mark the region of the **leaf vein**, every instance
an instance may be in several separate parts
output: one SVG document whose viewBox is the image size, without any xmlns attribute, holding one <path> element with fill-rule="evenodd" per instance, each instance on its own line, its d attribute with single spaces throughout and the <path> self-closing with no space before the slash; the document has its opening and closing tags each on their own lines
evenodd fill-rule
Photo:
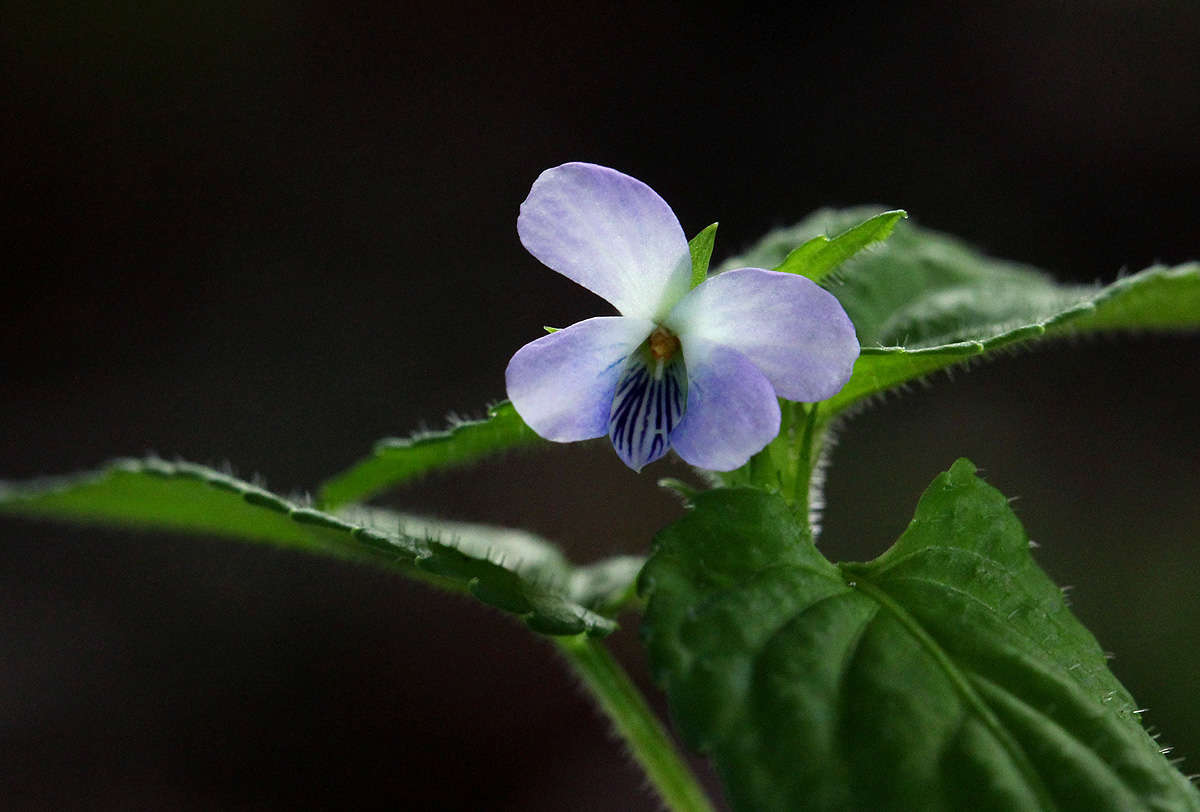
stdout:
<svg viewBox="0 0 1200 812">
<path fill-rule="evenodd" d="M 988 730 L 1008 753 L 1014 765 L 1024 776 L 1037 795 L 1044 809 L 1052 810 L 1057 808 L 1042 779 L 1022 745 L 1004 729 L 996 715 L 971 685 L 966 674 L 923 626 L 914 618 L 882 588 L 857 574 L 848 575 L 864 594 L 875 600 L 894 617 L 916 640 L 928 653 L 950 681 L 965 703 L 980 719 Z"/>
</svg>

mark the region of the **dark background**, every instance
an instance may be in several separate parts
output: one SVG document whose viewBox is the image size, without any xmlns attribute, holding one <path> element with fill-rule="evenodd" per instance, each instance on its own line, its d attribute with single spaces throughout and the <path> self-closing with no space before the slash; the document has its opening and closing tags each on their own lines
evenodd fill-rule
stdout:
<svg viewBox="0 0 1200 812">
<path fill-rule="evenodd" d="M 18 478 L 77 470 L 148 450 L 261 475 L 273 489 L 302 492 L 365 453 L 377 437 L 429 426 L 502 397 L 506 359 L 546 325 L 597 315 L 598 300 L 528 257 L 515 236 L 516 209 L 540 170 L 570 159 L 608 164 L 647 181 L 672 204 L 689 234 L 719 218 L 717 260 L 820 206 L 877 203 L 906 208 L 919 222 L 964 236 L 992 253 L 1044 266 L 1066 281 L 1110 281 L 1121 270 L 1200 257 L 1196 191 L 1200 186 L 1200 8 L 1191 2 L 872 3 L 739 16 L 608 3 L 492 7 L 254 3 L 4 4 L 0 38 L 5 269 L 0 386 L 0 477 Z M 400 808 L 651 809 L 656 805 L 548 646 L 500 615 L 377 572 L 219 540 L 148 536 L 6 521 L 0 553 L 0 795 L 10 808 L 276 808 L 372 801 Z M 830 470 L 824 549 L 833 558 L 875 556 L 905 527 L 921 489 L 959 455 L 970 456 L 1015 503 L 1052 577 L 1075 587 L 1071 599 L 1156 727 L 1200 771 L 1200 595 L 1197 337 L 1106 337 L 1017 353 L 885 402 L 846 424 Z M 647 550 L 652 533 L 679 513 L 654 480 L 683 468 L 667 462 L 634 477 L 602 444 L 558 448 L 432 479 L 382 501 L 415 512 L 528 526 L 564 544 L 577 560 Z M 646 684 L 633 630 L 617 635 L 617 649 Z"/>
</svg>

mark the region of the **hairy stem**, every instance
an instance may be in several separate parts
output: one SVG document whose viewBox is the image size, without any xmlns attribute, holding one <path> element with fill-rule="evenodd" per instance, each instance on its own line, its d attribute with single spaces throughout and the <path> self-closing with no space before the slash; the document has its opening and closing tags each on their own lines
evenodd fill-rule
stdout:
<svg viewBox="0 0 1200 812">
<path fill-rule="evenodd" d="M 628 746 L 631 752 L 668 808 L 677 812 L 712 812 L 713 808 L 664 726 L 648 705 L 625 671 L 601 643 L 585 635 L 553 638 L 559 649 L 588 688 Z"/>
<path fill-rule="evenodd" d="M 812 473 L 816 465 L 819 449 L 815 447 L 817 416 L 820 403 L 813 403 L 803 411 L 805 418 L 803 427 L 797 427 L 797 450 L 795 456 L 792 493 L 790 499 L 798 514 L 807 521 L 810 511 L 810 489 Z"/>
</svg>

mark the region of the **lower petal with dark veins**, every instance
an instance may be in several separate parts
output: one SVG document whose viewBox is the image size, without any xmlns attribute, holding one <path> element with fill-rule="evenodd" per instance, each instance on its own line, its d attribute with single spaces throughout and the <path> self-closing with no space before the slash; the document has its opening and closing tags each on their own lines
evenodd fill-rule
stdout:
<svg viewBox="0 0 1200 812">
<path fill-rule="evenodd" d="M 667 361 L 655 361 L 648 352 L 636 351 L 630 357 L 615 390 L 609 420 L 609 436 L 617 453 L 629 467 L 638 470 L 665 455 L 670 445 L 668 437 L 682 418 L 687 402 L 687 373 L 683 358 L 679 354 Z"/>
</svg>

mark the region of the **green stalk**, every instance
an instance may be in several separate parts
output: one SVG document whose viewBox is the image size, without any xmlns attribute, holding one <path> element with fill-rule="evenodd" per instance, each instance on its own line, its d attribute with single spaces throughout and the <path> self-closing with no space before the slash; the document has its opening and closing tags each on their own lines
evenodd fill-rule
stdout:
<svg viewBox="0 0 1200 812">
<path fill-rule="evenodd" d="M 806 522 L 810 511 L 809 498 L 811 476 L 817 461 L 814 455 L 814 444 L 816 436 L 817 415 L 820 403 L 813 403 L 807 409 L 805 423 L 799 439 L 799 446 L 796 456 L 791 503 Z"/>
<path fill-rule="evenodd" d="M 676 812 L 713 812 L 712 806 L 666 730 L 621 666 L 601 643 L 585 635 L 569 637 L 554 637 L 553 640 L 612 722 L 667 807 Z"/>
</svg>

